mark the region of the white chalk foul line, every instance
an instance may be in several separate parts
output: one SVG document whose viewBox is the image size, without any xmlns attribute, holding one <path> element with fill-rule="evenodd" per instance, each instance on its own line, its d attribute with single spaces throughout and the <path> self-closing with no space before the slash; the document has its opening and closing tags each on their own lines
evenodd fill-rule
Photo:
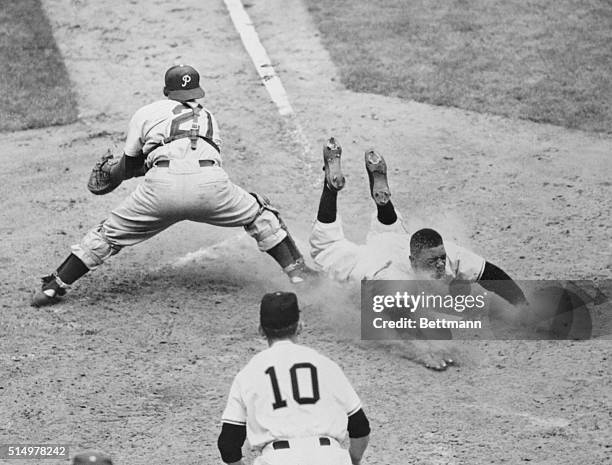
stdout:
<svg viewBox="0 0 612 465">
<path fill-rule="evenodd" d="M 286 118 L 290 134 L 301 150 L 301 160 L 307 173 L 313 173 L 310 161 L 311 147 L 289 101 L 287 93 L 280 78 L 276 73 L 268 55 L 259 38 L 252 21 L 242 4 L 241 0 L 224 0 L 233 23 L 241 38 L 243 44 L 272 100 L 275 104 L 280 115 Z M 312 181 L 313 186 L 318 185 L 320 180 Z"/>
<path fill-rule="evenodd" d="M 240 0 L 224 0 L 224 1 L 234 25 L 242 40 L 243 44 L 249 55 L 263 83 L 282 116 L 292 115 L 294 113 L 283 85 L 272 65 L 265 49 L 261 43 L 257 33 L 251 20 L 244 8 Z"/>
</svg>

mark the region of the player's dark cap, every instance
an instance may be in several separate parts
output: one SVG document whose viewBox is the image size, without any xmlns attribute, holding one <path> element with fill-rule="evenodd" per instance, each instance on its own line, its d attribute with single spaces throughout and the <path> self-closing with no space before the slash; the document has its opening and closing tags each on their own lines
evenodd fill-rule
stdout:
<svg viewBox="0 0 612 465">
<path fill-rule="evenodd" d="M 260 309 L 260 323 L 262 327 L 272 329 L 278 329 L 285 328 L 290 326 L 298 321 L 300 312 L 296 295 L 291 292 L 275 292 L 266 294 L 262 298 Z"/>
<path fill-rule="evenodd" d="M 96 451 L 90 450 L 92 451 L 84 451 L 76 455 L 73 459 L 73 465 L 113 465 L 110 457 L 102 452 Z"/>
<path fill-rule="evenodd" d="M 200 86 L 200 75 L 192 66 L 180 64 L 171 67 L 166 71 L 164 93 L 168 98 L 179 101 L 185 101 L 204 97 L 205 92 Z"/>
</svg>

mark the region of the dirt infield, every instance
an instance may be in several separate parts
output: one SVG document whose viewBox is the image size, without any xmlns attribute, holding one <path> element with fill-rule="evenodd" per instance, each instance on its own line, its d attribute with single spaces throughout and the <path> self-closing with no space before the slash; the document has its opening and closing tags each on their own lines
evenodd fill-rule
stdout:
<svg viewBox="0 0 612 465">
<path fill-rule="evenodd" d="M 200 70 L 207 95 L 205 105 L 217 115 L 224 139 L 225 167 L 236 183 L 268 194 L 279 204 L 299 240 L 304 243 L 315 214 L 321 180 L 319 146 L 329 134 L 337 136 L 345 148 L 348 183 L 339 200 L 348 235 L 360 241 L 372 210 L 362 159 L 363 150 L 374 145 L 389 161 L 394 202 L 415 225 L 423 219 L 519 278 L 612 278 L 610 167 L 612 138 L 370 95 L 354 94 L 338 86 L 336 73 L 302 4 L 297 0 L 268 0 L 251 4 L 248 10 L 289 94 L 310 147 L 300 146 L 290 125 L 279 116 L 265 92 L 221 1 L 209 2 L 43 0 L 80 100 L 80 121 L 75 125 L 1 135 L 3 171 L 0 240 L 7 246 L 2 257 L 2 323 L 0 327 L 0 391 L 4 421 L 0 428 L 0 442 L 69 443 L 74 450 L 92 446 L 110 452 L 118 464 L 221 463 L 216 447 L 221 414 L 232 377 L 264 343 L 256 335 L 258 301 L 265 291 L 291 288 L 271 259 L 257 251 L 254 242 L 240 230 L 231 231 L 188 223 L 177 225 L 148 242 L 123 252 L 77 284 L 63 305 L 37 311 L 27 304 L 40 276 L 54 268 L 86 230 L 104 217 L 139 181 L 132 179 L 107 196 L 95 198 L 85 190 L 87 176 L 95 159 L 113 144 L 120 152 L 128 117 L 140 106 L 161 96 L 163 71 L 174 62 L 189 62 Z M 363 465 L 532 463 L 545 464 L 602 463 L 611 456 L 612 343 L 603 339 L 580 342 L 473 342 L 456 346 L 460 366 L 443 373 L 430 372 L 387 346 L 359 341 L 356 287 L 325 284 L 312 292 L 298 291 L 307 325 L 303 340 L 339 362 L 361 396 L 372 425 L 372 438 Z"/>
</svg>

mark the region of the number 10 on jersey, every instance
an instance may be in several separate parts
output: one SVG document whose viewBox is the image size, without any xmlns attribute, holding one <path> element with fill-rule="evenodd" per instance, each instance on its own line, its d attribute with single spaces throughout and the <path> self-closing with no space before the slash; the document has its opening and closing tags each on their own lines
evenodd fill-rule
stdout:
<svg viewBox="0 0 612 465">
<path fill-rule="evenodd" d="M 296 402 L 300 404 L 314 404 L 320 399 L 318 379 L 316 367 L 312 363 L 305 362 L 295 364 L 289 369 L 293 397 Z M 283 408 L 287 406 L 287 401 L 282 398 L 276 373 L 275 367 L 271 366 L 264 371 L 270 377 L 271 385 L 275 401 L 272 405 L 273 409 Z M 298 380 L 298 370 L 307 371 L 311 381 L 312 393 L 312 397 L 302 396 L 300 392 L 300 388 Z"/>
</svg>

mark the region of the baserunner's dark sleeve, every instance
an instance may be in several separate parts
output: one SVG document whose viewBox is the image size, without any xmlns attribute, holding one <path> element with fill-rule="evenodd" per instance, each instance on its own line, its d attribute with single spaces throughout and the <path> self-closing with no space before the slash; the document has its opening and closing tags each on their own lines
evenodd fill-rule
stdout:
<svg viewBox="0 0 612 465">
<path fill-rule="evenodd" d="M 356 412 L 348 417 L 348 427 L 347 427 L 350 438 L 359 438 L 364 437 L 369 435 L 370 431 L 370 427 L 369 422 L 362 408 Z"/>
<path fill-rule="evenodd" d="M 480 285 L 486 289 L 495 293 L 507 301 L 514 305 L 527 303 L 527 300 L 522 290 L 508 274 L 495 265 L 487 261 L 485 264 L 483 271 L 478 281 Z"/>
<path fill-rule="evenodd" d="M 223 462 L 228 463 L 238 462 L 242 457 L 242 447 L 246 439 L 246 425 L 237 425 L 223 422 L 222 429 L 217 442 L 218 446 Z"/>
</svg>

